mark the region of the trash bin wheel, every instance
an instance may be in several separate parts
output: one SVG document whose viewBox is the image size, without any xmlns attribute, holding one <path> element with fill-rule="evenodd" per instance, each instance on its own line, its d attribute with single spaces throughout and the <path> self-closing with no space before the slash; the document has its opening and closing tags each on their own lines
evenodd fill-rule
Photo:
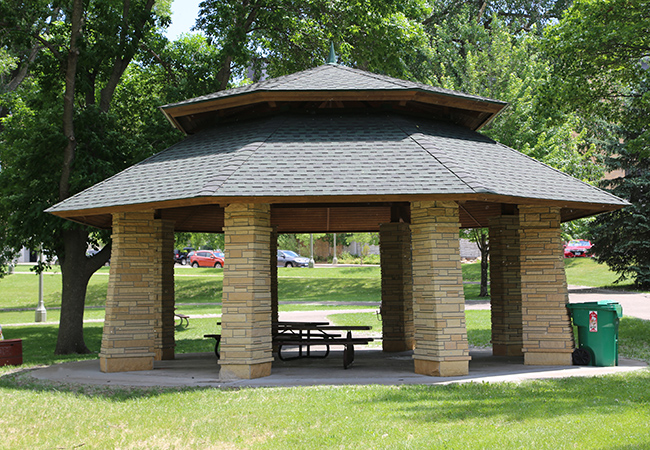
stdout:
<svg viewBox="0 0 650 450">
<path fill-rule="evenodd" d="M 572 354 L 572 361 L 574 365 L 589 365 L 591 361 L 591 356 L 588 350 L 581 348 L 576 348 Z"/>
</svg>

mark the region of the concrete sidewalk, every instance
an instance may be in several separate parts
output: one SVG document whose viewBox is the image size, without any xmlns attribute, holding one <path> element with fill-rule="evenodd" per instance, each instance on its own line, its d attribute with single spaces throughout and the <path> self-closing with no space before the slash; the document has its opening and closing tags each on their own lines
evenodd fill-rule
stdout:
<svg viewBox="0 0 650 450">
<path fill-rule="evenodd" d="M 621 358 L 617 367 L 562 366 L 527 366 L 523 364 L 523 357 L 493 357 L 490 349 L 473 348 L 470 352 L 471 358 L 468 375 L 459 377 L 432 377 L 414 374 L 412 352 L 384 353 L 379 347 L 359 347 L 355 348 L 355 361 L 351 368 L 344 371 L 342 350 L 333 349 L 329 356 L 323 359 L 309 358 L 281 361 L 277 357 L 273 364 L 271 376 L 252 380 L 220 380 L 219 375 L 219 366 L 213 353 L 178 354 L 173 361 L 159 361 L 155 363 L 154 370 L 116 373 L 102 373 L 99 369 L 99 360 L 93 360 L 60 364 L 32 371 L 31 375 L 37 379 L 79 384 L 151 387 L 155 386 L 176 387 L 278 387 L 324 385 L 389 385 L 420 384 L 431 385 L 470 382 L 517 382 L 534 379 L 595 376 L 643 369 L 647 365 L 642 362 Z M 329 315 L 339 313 L 368 312 L 364 309 L 358 310 L 282 312 L 279 319 L 289 321 L 322 321 Z"/>
<path fill-rule="evenodd" d="M 342 351 L 333 350 L 326 359 L 306 358 L 287 361 L 274 360 L 271 376 L 250 380 L 220 380 L 219 375 L 219 366 L 213 353 L 178 354 L 176 360 L 155 362 L 155 370 L 114 373 L 100 373 L 98 360 L 93 360 L 60 364 L 36 370 L 31 373 L 34 378 L 66 383 L 110 386 L 163 387 L 280 387 L 326 385 L 407 385 L 411 384 L 436 385 L 471 382 L 518 382 L 535 379 L 578 377 L 587 377 L 626 372 L 643 369 L 646 363 L 621 358 L 617 367 L 561 366 L 524 366 L 522 357 L 493 357 L 490 349 L 472 349 L 469 375 L 458 377 L 432 377 L 415 374 L 413 370 L 412 352 L 385 354 L 380 349 L 359 347 L 355 352 L 355 363 L 345 371 L 342 365 Z"/>
</svg>

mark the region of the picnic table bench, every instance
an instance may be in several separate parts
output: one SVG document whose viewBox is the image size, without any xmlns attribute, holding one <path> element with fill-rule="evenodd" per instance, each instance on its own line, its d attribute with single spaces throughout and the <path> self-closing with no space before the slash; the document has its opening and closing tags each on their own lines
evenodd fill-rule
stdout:
<svg viewBox="0 0 650 450">
<path fill-rule="evenodd" d="M 375 339 L 367 337 L 352 337 L 352 331 L 360 331 L 371 330 L 372 326 L 339 326 L 329 325 L 329 322 L 277 322 L 272 325 L 275 331 L 273 339 L 278 348 L 278 357 L 284 361 L 306 357 L 325 358 L 330 354 L 330 346 L 343 346 L 343 366 L 346 370 L 354 361 L 354 345 L 366 345 Z M 218 360 L 220 358 L 219 349 L 222 334 L 205 334 L 204 338 L 215 338 L 215 354 Z M 282 347 L 298 347 L 298 356 L 289 356 L 282 354 Z M 311 346 L 326 348 L 324 354 L 312 354 Z M 346 331 L 345 337 L 332 332 Z M 218 327 L 222 322 L 217 322 Z"/>
<path fill-rule="evenodd" d="M 375 339 L 367 337 L 352 337 L 352 331 L 371 330 L 371 326 L 338 326 L 309 323 L 293 323 L 287 322 L 282 327 L 278 327 L 279 333 L 274 337 L 274 341 L 278 347 L 278 356 L 282 361 L 306 357 L 317 357 L 324 358 L 328 356 L 330 351 L 330 346 L 343 346 L 343 364 L 345 370 L 354 362 L 354 345 L 366 345 Z M 282 351 L 282 347 L 298 347 L 298 355 L 291 357 L 283 356 Z M 325 346 L 325 353 L 322 355 L 311 355 L 311 346 Z M 346 331 L 346 337 L 331 333 L 338 331 Z M 302 347 L 306 348 L 304 353 Z"/>
</svg>

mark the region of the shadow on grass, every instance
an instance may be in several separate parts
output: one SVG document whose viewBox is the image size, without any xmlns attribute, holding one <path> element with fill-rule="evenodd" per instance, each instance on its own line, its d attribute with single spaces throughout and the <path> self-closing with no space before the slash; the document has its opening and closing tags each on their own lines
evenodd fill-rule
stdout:
<svg viewBox="0 0 650 450">
<path fill-rule="evenodd" d="M 28 326 L 11 328 L 15 338 L 22 339 L 23 355 L 23 363 L 31 365 L 50 365 L 70 361 L 74 361 L 84 359 L 96 359 L 100 349 L 103 327 L 103 323 L 90 323 L 84 325 L 84 340 L 87 346 L 92 353 L 85 355 L 74 354 L 70 355 L 54 355 L 58 334 L 58 325 Z"/>
<path fill-rule="evenodd" d="M 626 357 L 645 361 L 650 364 L 650 321 L 637 318 L 627 317 L 622 317 L 619 327 L 619 354 L 625 355 Z"/>
<path fill-rule="evenodd" d="M 380 301 L 381 295 L 380 280 L 372 278 L 362 279 L 352 279 L 340 278 L 332 279 L 326 278 L 322 279 L 314 278 L 286 278 L 279 280 L 278 293 L 280 300 L 285 301 L 372 301 L 376 302 Z"/>
<path fill-rule="evenodd" d="M 220 302 L 222 298 L 223 279 L 215 277 L 185 277 L 185 278 L 175 278 L 175 294 L 177 302 L 190 303 Z"/>
<path fill-rule="evenodd" d="M 613 375 L 600 377 L 556 379 L 535 381 L 518 384 L 512 383 L 471 383 L 442 386 L 404 385 L 392 392 L 380 394 L 371 402 L 388 402 L 394 404 L 393 408 L 407 419 L 420 423 L 456 423 L 493 417 L 505 421 L 521 421 L 533 419 L 545 420 L 552 417 L 563 416 L 575 416 L 579 414 L 593 411 L 604 416 L 618 416 L 626 410 L 643 411 L 650 400 L 650 392 L 647 388 L 650 382 L 650 371 L 645 370 L 623 375 Z"/>
</svg>

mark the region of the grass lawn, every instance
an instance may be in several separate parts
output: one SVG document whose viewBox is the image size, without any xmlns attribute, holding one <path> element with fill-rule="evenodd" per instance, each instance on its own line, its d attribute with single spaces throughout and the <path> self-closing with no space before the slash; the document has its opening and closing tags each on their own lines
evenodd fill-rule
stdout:
<svg viewBox="0 0 650 450">
<path fill-rule="evenodd" d="M 0 369 L 0 404 L 3 433 L 0 449 L 76 448 L 109 449 L 117 448 L 204 449 L 422 449 L 426 448 L 475 449 L 508 448 L 562 449 L 650 448 L 650 371 L 646 370 L 623 375 L 514 383 L 449 385 L 445 386 L 346 386 L 243 389 L 131 389 L 107 386 L 74 386 L 36 381 L 5 366 Z M 77 356 L 52 358 L 56 326 L 15 327 L 24 337 L 26 365 L 81 359 Z M 650 322 L 624 318 L 620 327 L 621 353 L 631 352 L 650 362 Z M 190 328 L 177 328 L 178 352 L 213 351 L 213 345 L 201 335 L 216 330 L 215 319 L 192 319 Z M 472 345 L 484 345 L 489 331 L 489 311 L 467 311 L 468 336 Z M 370 314 L 336 315 L 329 316 L 337 322 L 352 324 L 378 320 Z M 87 324 L 86 338 L 91 349 L 98 349 L 102 324 Z"/>
<path fill-rule="evenodd" d="M 462 449 L 521 448 L 550 449 L 650 449 L 650 373 L 648 369 L 624 375 L 513 383 L 436 386 L 347 386 L 241 389 L 129 389 L 107 386 L 76 386 L 34 381 L 26 373 L 4 366 L 0 370 L 0 423 L 3 429 L 0 449 L 82 448 L 97 449 L 131 448 L 142 449 L 427 449 L 431 448 Z M 280 269 L 280 289 L 289 300 L 364 299 L 378 301 L 379 268 L 364 267 L 340 272 L 336 269 Z M 211 305 L 219 294 L 222 275 L 220 270 L 178 268 L 176 282 L 184 312 L 219 311 L 219 306 Z M 5 338 L 20 337 L 23 341 L 25 367 L 97 357 L 96 352 L 90 355 L 53 356 L 57 325 L 4 326 Z M 623 317 L 619 331 L 620 354 L 650 362 L 650 321 Z M 213 352 L 213 341 L 204 339 L 202 334 L 218 332 L 215 319 L 192 319 L 189 328 L 176 327 L 177 352 Z M 467 314 L 468 338 L 471 346 L 489 346 L 490 312 L 469 310 Z M 373 312 L 329 315 L 336 324 L 371 324 L 376 332 L 381 326 Z M 84 328 L 87 346 L 95 352 L 99 351 L 102 323 L 87 323 Z M 13 275 L 0 281 L 0 307 L 6 307 L 5 281 L 34 275 Z M 11 314 L 35 315 L 32 310 L 24 312 L 0 312 L 0 324 Z M 572 270 L 594 261 L 571 260 Z M 466 279 L 476 276 L 475 266 L 466 265 Z M 14 301 L 34 307 L 32 296 Z M 95 275 L 97 287 L 108 280 L 107 275 Z M 281 308 L 315 309 L 304 305 L 285 305 Z M 87 311 L 87 315 L 103 313 L 103 309 Z M 20 297 L 20 286 L 13 286 L 14 293 Z M 48 310 L 49 319 L 56 310 Z"/>
<path fill-rule="evenodd" d="M 3 435 L 1 447 L 9 449 L 74 448 L 108 449 L 121 448 L 158 449 L 464 449 L 520 448 L 525 449 L 650 449 L 650 371 L 630 375 L 583 379 L 574 378 L 513 384 L 470 384 L 443 386 L 421 386 L 309 387 L 229 390 L 143 391 L 92 387 L 76 392 L 6 377 L 0 378 Z"/>
</svg>

